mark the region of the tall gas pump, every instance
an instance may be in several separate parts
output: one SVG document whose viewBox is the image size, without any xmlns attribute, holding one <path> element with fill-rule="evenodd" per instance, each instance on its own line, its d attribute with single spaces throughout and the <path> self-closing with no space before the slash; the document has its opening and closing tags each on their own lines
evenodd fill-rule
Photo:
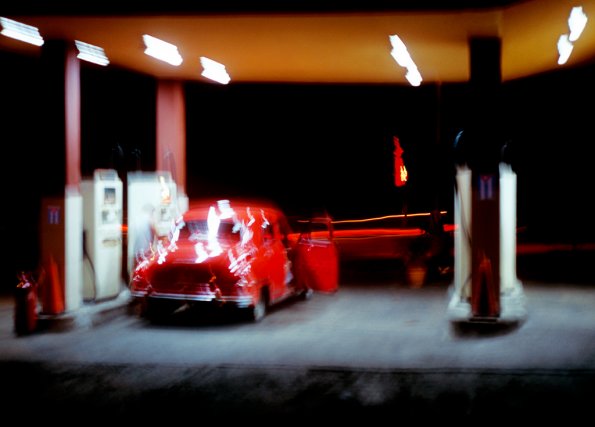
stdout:
<svg viewBox="0 0 595 427">
<path fill-rule="evenodd" d="M 473 95 L 470 103 L 468 128 L 457 136 L 455 143 L 456 178 L 455 195 L 455 270 L 452 296 L 448 308 L 450 320 L 455 323 L 476 322 L 497 322 L 510 324 L 520 322 L 526 315 L 524 295 L 522 286 L 516 275 L 516 176 L 510 164 L 501 132 L 501 109 L 499 103 L 500 69 L 500 40 L 496 38 L 471 38 L 471 86 Z"/>
<path fill-rule="evenodd" d="M 137 256 L 143 245 L 150 244 L 145 237 L 148 232 L 147 227 L 151 226 L 156 241 L 167 236 L 175 219 L 188 208 L 188 200 L 178 194 L 177 186 L 169 171 L 146 172 L 136 171 L 128 173 L 127 180 L 128 184 L 127 199 L 127 222 L 128 228 L 127 240 L 128 274 L 130 275 L 135 265 Z"/>
<path fill-rule="evenodd" d="M 84 261 L 83 300 L 90 301 L 104 300 L 117 297 L 122 289 L 123 282 L 121 269 L 122 261 L 122 231 L 123 185 L 116 171 L 111 169 L 99 169 L 94 171 L 92 179 L 83 179 L 81 183 L 81 191 L 83 198 L 83 246 Z"/>
<path fill-rule="evenodd" d="M 526 315 L 525 299 L 522 284 L 516 275 L 516 175 L 509 164 L 500 162 L 497 174 L 474 174 L 467 165 L 457 165 L 454 210 L 456 229 L 454 245 L 455 255 L 453 291 L 448 308 L 450 320 L 455 323 L 468 322 L 496 322 L 512 324 L 522 321 Z"/>
</svg>

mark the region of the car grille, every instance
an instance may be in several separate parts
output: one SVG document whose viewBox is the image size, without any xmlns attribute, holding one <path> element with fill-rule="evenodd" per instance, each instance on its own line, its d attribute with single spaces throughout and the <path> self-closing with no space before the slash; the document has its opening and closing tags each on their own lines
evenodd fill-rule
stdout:
<svg viewBox="0 0 595 427">
<path fill-rule="evenodd" d="M 238 280 L 228 272 L 224 274 L 213 273 L 211 269 L 204 265 L 196 266 L 170 266 L 160 269 L 154 273 L 151 282 L 152 287 L 156 292 L 169 293 L 197 294 L 200 293 L 211 293 L 212 291 L 210 284 L 211 280 L 219 286 L 235 283 Z"/>
</svg>

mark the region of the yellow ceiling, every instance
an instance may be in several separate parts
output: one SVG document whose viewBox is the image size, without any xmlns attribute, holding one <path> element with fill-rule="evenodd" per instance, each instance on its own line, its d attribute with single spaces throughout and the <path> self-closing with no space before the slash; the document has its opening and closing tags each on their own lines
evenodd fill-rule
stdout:
<svg viewBox="0 0 595 427">
<path fill-rule="evenodd" d="M 480 10 L 427 12 L 387 12 L 270 14 L 150 16 L 6 16 L 37 27 L 45 39 L 79 40 L 103 47 L 112 64 L 158 77 L 202 81 L 199 57 L 204 56 L 225 64 L 233 82 L 346 83 L 385 83 L 408 84 L 404 77 L 406 71 L 397 65 L 390 55 L 389 35 L 396 34 L 404 41 L 425 82 L 461 82 L 469 79 L 469 61 L 468 38 L 479 36 L 499 36 L 502 41 L 502 77 L 505 81 L 557 68 L 557 41 L 561 34 L 568 32 L 567 20 L 572 6 L 581 5 L 590 19 L 565 68 L 595 59 L 595 0 L 587 0 L 580 3 L 563 0 L 534 0 L 519 3 L 509 7 Z M 149 34 L 177 45 L 185 61 L 176 68 L 144 54 L 143 34 Z M 0 49 L 33 52 L 40 49 L 5 37 L 0 37 Z"/>
</svg>

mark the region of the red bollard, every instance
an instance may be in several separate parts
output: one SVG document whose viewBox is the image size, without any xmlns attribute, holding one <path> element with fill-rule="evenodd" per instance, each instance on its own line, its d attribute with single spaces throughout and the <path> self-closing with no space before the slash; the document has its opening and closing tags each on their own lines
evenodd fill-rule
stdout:
<svg viewBox="0 0 595 427">
<path fill-rule="evenodd" d="M 36 330 L 38 317 L 37 312 L 37 284 L 30 273 L 21 272 L 18 276 L 19 282 L 15 291 L 15 304 L 14 321 L 15 333 L 18 335 L 24 335 L 32 333 Z"/>
</svg>

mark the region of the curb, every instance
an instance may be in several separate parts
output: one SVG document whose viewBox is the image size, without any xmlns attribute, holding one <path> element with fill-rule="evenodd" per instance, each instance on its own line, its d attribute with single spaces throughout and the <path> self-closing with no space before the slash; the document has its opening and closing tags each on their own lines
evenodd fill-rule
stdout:
<svg viewBox="0 0 595 427">
<path fill-rule="evenodd" d="M 39 313 L 38 318 L 37 329 L 39 332 L 46 331 L 63 332 L 78 328 L 89 328 L 98 326 L 119 316 L 130 312 L 130 307 L 132 303 L 130 292 L 126 289 L 113 299 L 103 301 L 84 303 L 78 310 L 54 315 Z"/>
</svg>

